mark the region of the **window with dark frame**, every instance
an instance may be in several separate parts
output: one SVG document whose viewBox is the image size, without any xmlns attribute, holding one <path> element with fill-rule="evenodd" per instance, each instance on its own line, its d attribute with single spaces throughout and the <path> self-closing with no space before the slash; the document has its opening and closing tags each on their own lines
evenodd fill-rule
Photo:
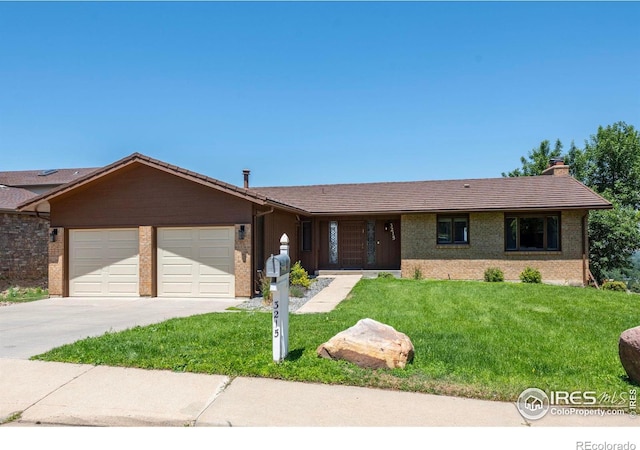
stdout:
<svg viewBox="0 0 640 450">
<path fill-rule="evenodd" d="M 505 215 L 505 251 L 559 251 L 561 239 L 560 232 L 560 213 L 553 213 L 549 214 L 515 215 Z"/>
<path fill-rule="evenodd" d="M 438 216 L 437 221 L 437 244 L 441 245 L 454 244 L 469 244 L 469 217 L 465 215 L 463 216 Z"/>
<path fill-rule="evenodd" d="M 303 221 L 301 225 L 302 233 L 302 252 L 312 252 L 312 221 Z"/>
</svg>

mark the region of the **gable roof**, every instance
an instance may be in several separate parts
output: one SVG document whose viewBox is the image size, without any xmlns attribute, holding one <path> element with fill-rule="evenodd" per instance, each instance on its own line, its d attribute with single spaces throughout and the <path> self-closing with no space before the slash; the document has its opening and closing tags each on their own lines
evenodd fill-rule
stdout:
<svg viewBox="0 0 640 450">
<path fill-rule="evenodd" d="M 435 181 L 394 182 L 253 188 L 258 192 L 268 197 L 318 215 L 368 213 L 446 212 L 499 211 L 574 209 L 595 209 L 610 208 L 612 204 L 572 177 L 544 175 L 546 176 Z"/>
<path fill-rule="evenodd" d="M 258 192 L 248 189 L 238 187 L 207 176 L 154 159 L 139 153 L 134 153 L 109 165 L 102 167 L 48 192 L 28 200 L 19 205 L 19 211 L 38 211 L 40 205 L 45 205 L 45 211 L 48 206 L 48 201 L 81 186 L 91 183 L 107 175 L 134 164 L 142 164 L 203 185 L 249 201 L 261 205 L 269 204 L 297 212 L 302 212 L 291 206 L 277 202 L 270 202 L 268 198 Z"/>
<path fill-rule="evenodd" d="M 496 178 L 457 180 L 336 184 L 278 187 L 242 188 L 134 152 L 125 158 L 81 176 L 44 194 L 24 200 L 17 208 L 21 211 L 46 211 L 50 200 L 133 164 L 143 164 L 249 201 L 262 206 L 272 206 L 298 213 L 312 215 L 407 213 L 420 212 L 522 211 L 576 209 L 607 209 L 612 207 L 611 203 L 572 177 L 547 175 L 531 177 Z"/>
</svg>

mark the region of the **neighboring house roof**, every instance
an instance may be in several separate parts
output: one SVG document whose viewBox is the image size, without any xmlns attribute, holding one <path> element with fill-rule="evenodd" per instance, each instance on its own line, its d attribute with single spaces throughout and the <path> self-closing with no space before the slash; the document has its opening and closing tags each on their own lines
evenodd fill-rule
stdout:
<svg viewBox="0 0 640 450">
<path fill-rule="evenodd" d="M 12 187 L 0 184 L 0 211 L 8 212 L 6 211 L 15 212 L 20 204 L 36 196 L 34 193 L 26 189 Z"/>
<path fill-rule="evenodd" d="M 456 180 L 321 185 L 307 186 L 252 188 L 256 191 L 270 198 L 305 210 L 313 214 L 327 215 L 332 214 L 377 213 L 496 211 L 582 209 L 600 209 L 612 207 L 609 202 L 570 176 L 546 176 Z"/>
<path fill-rule="evenodd" d="M 0 184 L 3 185 L 17 187 L 22 187 L 48 185 L 62 185 L 81 177 L 96 170 L 96 168 L 77 168 L 75 169 L 63 169 L 41 170 L 15 171 L 6 171 L 0 172 Z"/>
<path fill-rule="evenodd" d="M 77 178 L 44 194 L 24 201 L 18 208 L 23 211 L 46 211 L 50 200 L 132 164 L 143 164 L 244 199 L 259 205 L 274 206 L 298 213 L 320 215 L 344 214 L 426 212 L 514 211 L 577 209 L 602 209 L 611 208 L 612 204 L 572 177 L 547 175 L 534 177 L 525 177 L 431 181 L 366 183 L 280 187 L 242 188 L 148 157 L 137 152 L 114 163 Z"/>
<path fill-rule="evenodd" d="M 0 172 L 0 210 L 16 212 L 18 205 L 38 196 L 43 190 L 49 190 L 78 178 L 96 170 L 95 168 L 78 168 L 74 169 L 33 170 L 23 171 L 4 171 Z"/>
</svg>

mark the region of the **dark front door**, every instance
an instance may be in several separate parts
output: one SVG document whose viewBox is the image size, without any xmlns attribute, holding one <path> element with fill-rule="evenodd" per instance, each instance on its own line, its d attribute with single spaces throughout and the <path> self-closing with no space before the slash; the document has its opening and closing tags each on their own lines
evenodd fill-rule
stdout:
<svg viewBox="0 0 640 450">
<path fill-rule="evenodd" d="M 364 261 L 366 238 L 366 223 L 363 221 L 340 221 L 339 228 L 339 246 L 340 267 L 344 269 L 364 269 Z"/>
</svg>

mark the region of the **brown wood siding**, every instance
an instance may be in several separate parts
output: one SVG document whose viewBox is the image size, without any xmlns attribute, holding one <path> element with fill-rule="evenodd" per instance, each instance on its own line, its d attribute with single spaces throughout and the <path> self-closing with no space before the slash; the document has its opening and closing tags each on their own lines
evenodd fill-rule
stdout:
<svg viewBox="0 0 640 450">
<path fill-rule="evenodd" d="M 289 254 L 293 265 L 299 258 L 298 231 L 298 223 L 296 215 L 280 211 L 275 211 L 264 216 L 264 259 L 268 258 L 272 254 L 280 254 L 280 239 L 283 233 L 286 233 L 289 238 L 290 244 Z"/>
<path fill-rule="evenodd" d="M 160 226 L 231 225 L 238 223 L 251 223 L 252 211 L 252 204 L 248 201 L 220 191 L 144 165 L 134 164 L 115 173 L 103 177 L 51 202 L 51 226 L 71 228 L 120 227 L 145 225 Z"/>
</svg>

